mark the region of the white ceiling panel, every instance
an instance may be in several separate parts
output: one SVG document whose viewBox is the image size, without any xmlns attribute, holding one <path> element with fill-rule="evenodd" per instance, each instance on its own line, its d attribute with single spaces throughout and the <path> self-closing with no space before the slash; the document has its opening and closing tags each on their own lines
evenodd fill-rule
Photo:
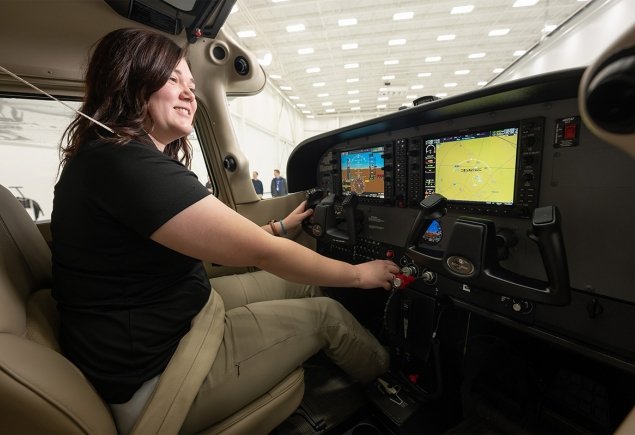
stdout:
<svg viewBox="0 0 635 435">
<path fill-rule="evenodd" d="M 402 106 L 411 105 L 414 98 L 432 95 L 443 97 L 460 94 L 484 85 L 518 58 L 518 51 L 526 51 L 548 35 L 544 30 L 547 25 L 555 28 L 593 0 L 538 0 L 532 6 L 514 7 L 515 0 L 359 0 L 290 0 L 274 2 L 270 0 L 238 0 L 236 10 L 228 19 L 226 27 L 245 46 L 261 59 L 270 54 L 272 63 L 263 66 L 271 81 L 292 104 L 300 105 L 299 110 L 308 111 L 307 116 L 329 116 L 354 113 L 372 114 L 394 112 Z M 473 6 L 470 13 L 450 14 L 454 6 Z M 412 12 L 412 18 L 398 21 L 392 19 L 396 13 Z M 305 31 L 289 33 L 286 26 L 303 24 Z M 356 25 L 338 26 L 338 20 L 356 18 Z M 488 36 L 490 31 L 509 29 L 503 36 Z M 242 38 L 237 35 L 248 30 L 255 32 L 255 37 Z M 406 40 L 400 45 L 390 45 L 389 41 L 397 39 Z M 298 49 L 312 48 L 311 54 L 299 54 Z M 344 44 L 357 44 L 355 49 L 342 49 Z M 357 68 L 344 68 L 349 64 L 357 64 Z M 311 67 L 319 72 L 307 72 Z M 480 53 L 481 57 L 469 57 Z"/>
</svg>

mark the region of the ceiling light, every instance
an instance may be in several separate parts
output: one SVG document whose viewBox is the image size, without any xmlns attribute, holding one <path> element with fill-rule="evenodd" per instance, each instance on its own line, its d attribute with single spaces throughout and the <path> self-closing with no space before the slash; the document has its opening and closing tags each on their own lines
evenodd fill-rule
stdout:
<svg viewBox="0 0 635 435">
<path fill-rule="evenodd" d="M 352 83 L 360 81 L 359 80 L 359 78 L 348 78 L 350 79 L 346 79 L 347 84 L 348 83 Z"/>
<path fill-rule="evenodd" d="M 271 64 L 272 60 L 272 54 L 268 52 L 266 53 L 264 53 L 263 57 L 258 59 L 259 64 L 263 66 L 268 66 Z"/>
<path fill-rule="evenodd" d="M 333 108 L 328 108 L 330 109 L 326 109 L 325 112 L 330 113 L 335 112 L 335 109 Z"/>
<path fill-rule="evenodd" d="M 312 84 L 313 87 L 321 87 L 325 86 L 325 82 L 317 82 Z"/>
<path fill-rule="evenodd" d="M 455 34 L 443 34 L 445 35 L 440 35 L 437 37 L 437 41 L 448 41 L 453 40 L 457 37 L 456 36 Z"/>
<path fill-rule="evenodd" d="M 388 101 L 389 99 L 389 97 L 383 96 L 379 97 L 378 96 L 377 101 Z"/>
<path fill-rule="evenodd" d="M 502 36 L 508 34 L 510 30 L 509 28 L 503 28 L 501 29 L 497 29 L 491 30 L 488 34 L 488 36 Z"/>
<path fill-rule="evenodd" d="M 312 112 L 309 110 L 302 110 L 302 113 L 306 114 L 310 114 Z"/>
<path fill-rule="evenodd" d="M 412 19 L 414 15 L 414 13 L 412 12 L 401 12 L 399 13 L 395 13 L 393 16 L 393 20 L 397 21 L 398 20 L 405 20 Z"/>
<path fill-rule="evenodd" d="M 361 107 L 357 106 L 355 107 L 351 107 L 351 111 L 357 111 L 361 110 Z"/>
<path fill-rule="evenodd" d="M 288 1 L 286 0 L 271 0 L 272 3 L 278 3 Z"/>
<path fill-rule="evenodd" d="M 418 84 L 420 85 L 415 85 L 411 86 L 411 89 L 415 90 L 418 89 L 423 89 L 424 87 L 425 86 Z"/>
<path fill-rule="evenodd" d="M 309 47 L 307 48 L 302 48 L 298 49 L 298 54 L 303 55 L 307 54 L 311 54 L 314 53 L 314 49 Z"/>
<path fill-rule="evenodd" d="M 349 64 L 345 64 L 344 67 L 346 69 L 352 69 L 360 67 L 358 63 L 351 63 Z"/>
<path fill-rule="evenodd" d="M 349 100 L 348 103 L 351 104 L 355 104 L 359 103 L 359 99 L 351 99 L 353 100 Z"/>
<path fill-rule="evenodd" d="M 289 99 L 293 100 L 297 100 L 300 98 L 297 96 L 289 96 Z"/>
<path fill-rule="evenodd" d="M 281 79 L 281 76 L 277 74 L 271 74 L 268 76 L 272 79 Z"/>
<path fill-rule="evenodd" d="M 239 11 L 240 9 L 238 5 L 239 4 L 234 4 L 234 5 L 231 10 L 230 13 L 230 15 L 235 13 Z"/>
<path fill-rule="evenodd" d="M 474 5 L 466 5 L 462 6 L 457 6 L 453 7 L 450 13 L 453 14 L 458 14 L 469 13 L 473 11 L 474 7 Z"/>
<path fill-rule="evenodd" d="M 518 50 L 513 53 L 513 56 L 518 57 L 519 57 L 525 54 L 526 52 L 526 50 Z"/>
<path fill-rule="evenodd" d="M 382 76 L 382 80 L 391 80 L 395 79 L 395 75 L 384 75 L 386 76 Z"/>
<path fill-rule="evenodd" d="M 302 103 L 298 103 L 297 102 L 296 107 L 301 108 L 307 107 L 306 106 L 306 104 Z"/>
<path fill-rule="evenodd" d="M 347 43 L 342 45 L 341 47 L 343 51 L 344 50 L 356 49 L 358 48 L 358 44 L 356 43 Z"/>
<path fill-rule="evenodd" d="M 500 73 L 505 70 L 504 69 L 504 68 L 495 68 L 492 72 L 496 74 Z"/>
<path fill-rule="evenodd" d="M 351 90 L 347 91 L 348 96 L 349 95 L 352 95 L 359 94 L 359 90 Z"/>
<path fill-rule="evenodd" d="M 543 33 L 549 33 L 556 29 L 558 27 L 555 25 L 545 25 L 542 30 Z"/>
<path fill-rule="evenodd" d="M 327 106 L 331 106 L 334 104 L 331 102 L 324 102 L 320 104 L 323 104 L 321 105 L 325 107 Z"/>
<path fill-rule="evenodd" d="M 290 25 L 287 25 L 286 28 L 287 32 L 291 33 L 304 31 L 306 29 L 304 24 L 294 24 Z"/>
<path fill-rule="evenodd" d="M 320 68 L 318 67 L 311 67 L 306 69 L 306 73 L 315 73 L 320 72 Z"/>
<path fill-rule="evenodd" d="M 357 19 L 355 18 L 346 18 L 344 19 L 339 19 L 338 21 L 338 25 L 343 27 L 344 26 L 349 26 L 356 25 L 357 23 Z"/>
<path fill-rule="evenodd" d="M 522 7 L 533 6 L 538 3 L 539 0 L 516 0 L 512 6 L 513 7 Z"/>
<path fill-rule="evenodd" d="M 394 65 L 399 64 L 399 60 L 385 60 L 384 63 L 384 65 Z"/>
<path fill-rule="evenodd" d="M 389 89 L 386 87 L 382 87 L 377 90 L 382 93 L 388 92 Z"/>
<path fill-rule="evenodd" d="M 457 85 L 457 83 L 453 82 L 449 83 L 445 83 L 444 86 L 444 87 L 448 88 L 452 87 L 456 87 Z"/>
<path fill-rule="evenodd" d="M 329 96 L 329 94 L 327 93 L 321 93 L 316 95 L 318 96 L 316 97 L 319 97 L 320 98 Z"/>
<path fill-rule="evenodd" d="M 407 41 L 403 38 L 399 38 L 397 39 L 393 39 L 388 41 L 388 45 L 390 46 L 394 46 L 405 45 Z"/>
<path fill-rule="evenodd" d="M 418 72 L 417 77 L 429 77 L 433 74 L 429 72 L 425 72 L 423 73 L 419 73 Z"/>
<path fill-rule="evenodd" d="M 437 62 L 442 60 L 441 56 L 430 56 L 425 58 L 425 62 Z"/>
<path fill-rule="evenodd" d="M 458 70 L 453 73 L 456 75 L 466 75 L 470 73 L 470 70 L 464 69 L 466 70 Z"/>
<path fill-rule="evenodd" d="M 482 52 L 477 52 L 479 53 L 473 53 L 469 55 L 468 54 L 468 58 L 473 59 L 482 58 L 486 56 L 486 53 Z"/>
<path fill-rule="evenodd" d="M 478 84 L 476 85 L 480 86 L 484 86 L 488 83 L 485 81 L 480 81 L 476 83 Z"/>
<path fill-rule="evenodd" d="M 438 97 L 440 98 L 445 97 L 449 94 L 445 93 L 438 93 L 434 95 Z"/>
<path fill-rule="evenodd" d="M 238 31 L 237 33 L 238 37 L 243 38 L 249 38 L 254 37 L 256 36 L 256 32 L 253 30 L 246 30 L 242 31 Z"/>
<path fill-rule="evenodd" d="M 406 98 L 412 100 L 418 97 L 418 95 L 407 95 Z"/>
<path fill-rule="evenodd" d="M 385 104 L 380 104 L 375 107 L 378 109 L 383 109 L 387 107 L 387 105 Z"/>
<path fill-rule="evenodd" d="M 280 89 L 283 90 L 288 91 L 293 89 L 289 86 L 280 86 Z"/>
<path fill-rule="evenodd" d="M 306 118 L 310 119 L 314 119 L 316 117 L 313 115 L 307 115 Z"/>
</svg>

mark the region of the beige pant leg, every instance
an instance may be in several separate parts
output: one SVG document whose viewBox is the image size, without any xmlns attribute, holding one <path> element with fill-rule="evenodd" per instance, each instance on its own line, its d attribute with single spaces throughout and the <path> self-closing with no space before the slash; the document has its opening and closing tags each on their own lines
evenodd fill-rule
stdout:
<svg viewBox="0 0 635 435">
<path fill-rule="evenodd" d="M 224 338 L 215 361 L 192 406 L 182 429 L 186 432 L 197 432 L 230 415 L 265 393 L 306 360 L 321 349 L 352 378 L 364 382 L 369 381 L 389 368 L 389 356 L 378 342 L 341 304 L 329 297 L 312 298 L 259 302 L 226 311 Z"/>
</svg>

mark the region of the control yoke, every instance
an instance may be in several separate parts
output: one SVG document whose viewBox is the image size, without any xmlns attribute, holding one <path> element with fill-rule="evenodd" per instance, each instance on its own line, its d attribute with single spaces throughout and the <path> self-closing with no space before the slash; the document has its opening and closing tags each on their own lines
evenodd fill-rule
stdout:
<svg viewBox="0 0 635 435">
<path fill-rule="evenodd" d="M 344 197 L 339 203 L 335 194 L 328 194 L 318 189 L 311 189 L 307 194 L 307 207 L 314 208 L 314 213 L 306 220 L 303 223 L 304 228 L 316 238 L 324 238 L 336 243 L 348 245 L 355 245 L 357 241 L 357 235 L 359 230 L 358 215 L 357 209 L 358 199 L 357 195 L 353 193 Z"/>
<path fill-rule="evenodd" d="M 518 274 L 502 267 L 498 262 L 496 228 L 491 220 L 473 217 L 458 217 L 454 223 L 445 251 L 441 257 L 430 255 L 417 248 L 416 243 L 421 228 L 428 228 L 433 219 L 439 219 L 445 212 L 445 198 L 437 194 L 432 194 L 421 202 L 422 209 L 415 223 L 408 252 L 416 262 L 433 271 L 454 278 L 483 290 L 536 302 L 555 305 L 567 305 L 570 300 L 570 287 L 567 260 L 560 226 L 561 222 L 560 214 L 555 206 L 547 206 L 534 209 L 532 220 L 532 229 L 527 236 L 538 245 L 548 281 L 546 282 Z"/>
</svg>

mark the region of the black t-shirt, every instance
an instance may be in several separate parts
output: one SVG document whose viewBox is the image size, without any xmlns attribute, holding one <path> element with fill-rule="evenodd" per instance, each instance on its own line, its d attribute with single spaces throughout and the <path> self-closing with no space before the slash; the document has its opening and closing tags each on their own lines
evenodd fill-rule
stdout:
<svg viewBox="0 0 635 435">
<path fill-rule="evenodd" d="M 179 162 L 160 152 L 155 147 L 134 142 L 122 146 L 97 142 L 84 145 L 73 159 L 66 164 L 55 189 L 51 227 L 53 239 L 53 296 L 57 301 L 60 314 L 60 340 L 63 352 L 79 367 L 107 403 L 123 403 L 128 401 L 140 385 L 163 371 L 181 339 L 189 330 L 192 319 L 206 303 L 211 290 L 203 265 L 200 261 L 173 251 L 151 240 L 149 236 L 172 217 L 209 194 L 197 177 Z"/>
</svg>

